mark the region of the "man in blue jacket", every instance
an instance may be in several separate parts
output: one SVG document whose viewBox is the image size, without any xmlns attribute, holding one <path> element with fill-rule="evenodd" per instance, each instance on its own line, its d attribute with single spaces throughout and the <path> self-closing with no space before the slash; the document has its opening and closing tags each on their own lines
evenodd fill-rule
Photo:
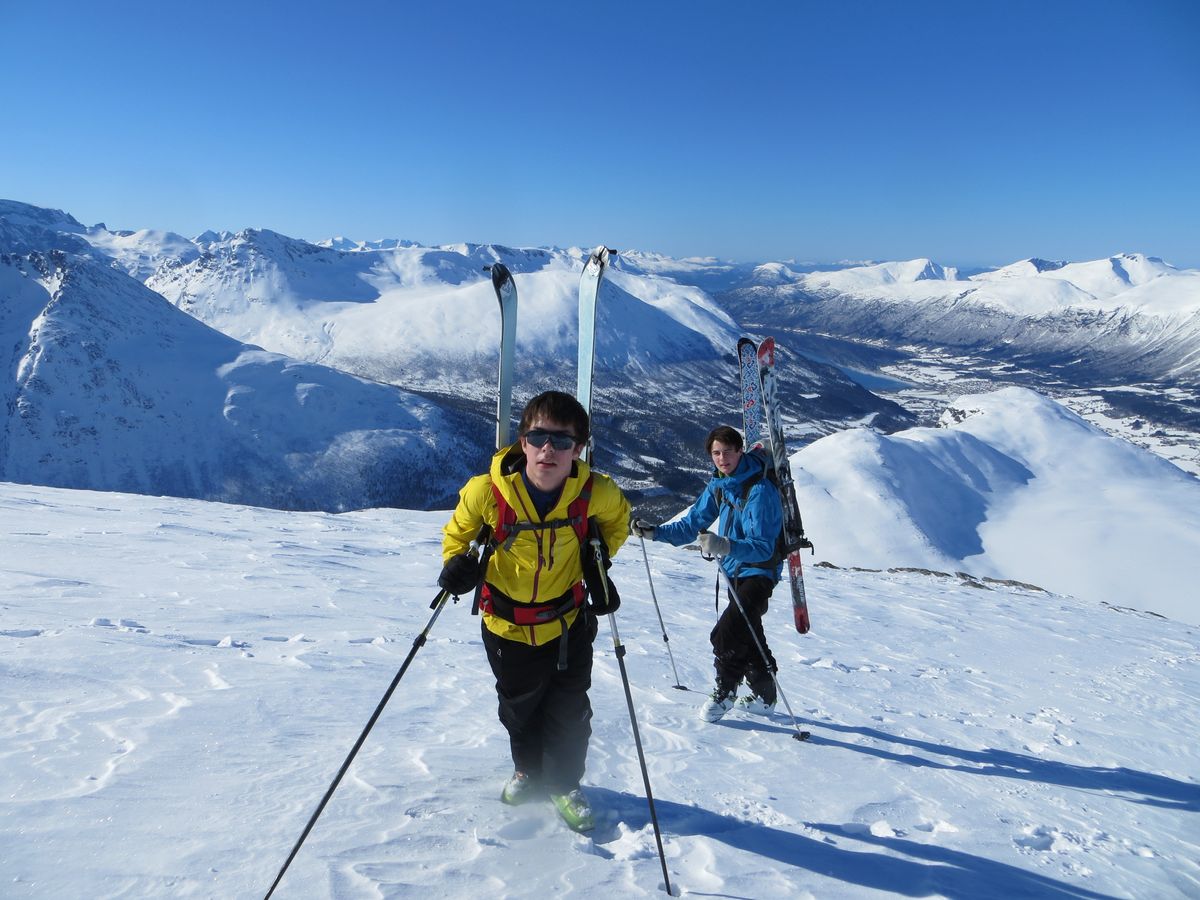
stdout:
<svg viewBox="0 0 1200 900">
<path fill-rule="evenodd" d="M 705 448 L 715 467 L 713 477 L 691 508 L 674 520 L 658 526 L 635 518 L 631 530 L 641 537 L 680 546 L 698 538 L 704 554 L 720 558 L 720 564 L 745 613 L 744 617 L 731 597 L 711 633 L 716 679 L 714 690 L 700 712 L 703 718 L 715 722 L 737 703 L 746 710 L 769 715 L 777 700 L 774 676 L 777 669 L 761 624 L 770 596 L 781 575 L 782 561 L 776 558 L 777 539 L 783 524 L 781 500 L 775 485 L 766 477 L 766 459 L 757 452 L 745 453 L 742 435 L 730 426 L 718 426 L 707 436 Z M 750 693 L 737 702 L 737 687 L 744 678 Z M 716 533 L 704 531 L 716 520 Z"/>
</svg>

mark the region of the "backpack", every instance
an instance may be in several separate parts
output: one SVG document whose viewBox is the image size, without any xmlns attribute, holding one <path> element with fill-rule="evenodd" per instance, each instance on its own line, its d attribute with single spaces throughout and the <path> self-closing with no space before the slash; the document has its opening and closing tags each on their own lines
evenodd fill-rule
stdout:
<svg viewBox="0 0 1200 900">
<path fill-rule="evenodd" d="M 585 597 L 590 598 L 589 606 L 598 616 L 614 612 L 620 604 L 620 598 L 606 571 L 610 565 L 608 550 L 600 536 L 599 525 L 587 515 L 592 490 L 593 478 L 590 474 L 578 496 L 568 505 L 567 518 L 545 522 L 519 522 L 515 512 L 494 482 L 491 487 L 497 506 L 497 524 L 480 560 L 480 578 L 471 612 L 477 615 L 482 601 L 485 610 L 520 625 L 538 624 L 559 619 L 568 612 L 583 605 Z M 574 530 L 579 541 L 584 580 L 561 598 L 543 603 L 516 605 L 486 584 L 487 564 L 498 546 L 508 550 L 521 532 L 559 528 L 568 525 Z"/>
<path fill-rule="evenodd" d="M 508 551 L 521 531 L 534 531 L 561 527 L 568 525 L 573 528 L 582 545 L 587 542 L 588 526 L 587 512 L 592 489 L 593 478 L 590 474 L 578 497 L 567 507 L 568 519 L 540 523 L 530 522 L 518 522 L 516 512 L 507 501 L 495 483 L 490 484 L 497 506 L 498 518 L 491 540 Z"/>
<path fill-rule="evenodd" d="M 744 504 L 752 488 L 764 478 L 774 486 L 782 504 L 783 500 L 783 493 L 777 473 L 769 457 L 760 445 L 746 452 L 762 461 L 763 465 L 760 471 L 743 482 L 740 502 Z M 789 543 L 784 520 L 776 537 L 774 551 L 771 557 L 764 561 L 743 563 L 745 567 L 771 569 L 782 563 L 792 551 L 803 545 L 796 542 Z M 719 507 L 725 503 L 732 507 L 736 506 L 732 500 L 727 498 L 725 492 L 720 486 L 715 489 L 715 496 Z"/>
</svg>

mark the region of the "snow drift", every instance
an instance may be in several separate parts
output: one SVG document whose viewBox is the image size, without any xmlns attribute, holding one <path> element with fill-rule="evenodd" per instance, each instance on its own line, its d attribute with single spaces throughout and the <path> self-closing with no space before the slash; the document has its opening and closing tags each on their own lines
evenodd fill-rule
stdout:
<svg viewBox="0 0 1200 900">
<path fill-rule="evenodd" d="M 858 429 L 822 438 L 792 456 L 792 465 L 805 522 L 821 557 L 840 565 L 877 567 L 914 566 L 1031 582 L 1051 590 L 1117 606 L 1148 610 L 1200 625 L 1200 606 L 1187 586 L 1200 583 L 1200 482 L 1170 463 L 1123 440 L 1108 435 L 1048 398 L 1023 388 L 1008 388 L 988 394 L 961 396 L 943 416 L 942 427 L 912 429 L 888 436 Z"/>
</svg>

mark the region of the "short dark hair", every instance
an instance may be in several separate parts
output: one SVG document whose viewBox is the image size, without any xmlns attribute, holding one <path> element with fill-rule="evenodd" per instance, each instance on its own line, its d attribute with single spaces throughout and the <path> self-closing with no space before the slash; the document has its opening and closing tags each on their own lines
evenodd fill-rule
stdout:
<svg viewBox="0 0 1200 900">
<path fill-rule="evenodd" d="M 743 439 L 740 433 L 732 427 L 727 425 L 722 425 L 713 429 L 708 435 L 705 442 L 705 454 L 711 454 L 713 444 L 718 441 L 740 452 L 744 449 Z"/>
<path fill-rule="evenodd" d="M 551 390 L 537 395 L 528 402 L 523 411 L 519 428 L 519 436 L 523 437 L 533 426 L 538 417 L 568 426 L 575 439 L 577 444 L 587 444 L 590 435 L 589 420 L 587 412 L 575 397 L 561 391 Z"/>
</svg>

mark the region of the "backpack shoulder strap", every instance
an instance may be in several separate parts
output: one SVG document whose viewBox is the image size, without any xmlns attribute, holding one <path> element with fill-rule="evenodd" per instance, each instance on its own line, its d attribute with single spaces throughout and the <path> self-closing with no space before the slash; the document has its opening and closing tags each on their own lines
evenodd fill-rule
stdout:
<svg viewBox="0 0 1200 900">
<path fill-rule="evenodd" d="M 581 545 L 586 543 L 588 535 L 588 508 L 593 486 L 593 477 L 590 473 L 579 494 L 568 506 L 568 519 L 576 533 Z"/>
<path fill-rule="evenodd" d="M 761 471 L 743 481 L 742 497 L 743 503 L 747 499 L 749 494 L 753 487 L 761 481 L 764 477 L 764 471 Z"/>
<path fill-rule="evenodd" d="M 766 470 L 762 470 L 746 478 L 742 484 L 741 499 L 744 503 L 754 485 L 763 479 Z M 726 496 L 723 487 L 717 487 L 714 492 L 714 495 L 719 508 L 723 502 L 730 502 L 732 505 L 732 501 L 726 501 Z"/>
<path fill-rule="evenodd" d="M 516 512 L 504 497 L 496 484 L 492 482 L 491 487 L 497 506 L 497 523 L 492 539 L 495 544 L 509 549 L 518 534 L 522 531 L 537 531 L 570 525 L 576 533 L 581 545 L 586 542 L 588 527 L 588 507 L 592 491 L 593 479 L 590 474 L 579 494 L 568 506 L 568 518 L 564 520 L 555 520 L 544 522 L 518 522 Z"/>
<path fill-rule="evenodd" d="M 492 536 L 492 542 L 497 545 L 505 543 L 516 522 L 516 514 L 493 480 L 490 485 L 497 507 L 497 523 Z"/>
</svg>

